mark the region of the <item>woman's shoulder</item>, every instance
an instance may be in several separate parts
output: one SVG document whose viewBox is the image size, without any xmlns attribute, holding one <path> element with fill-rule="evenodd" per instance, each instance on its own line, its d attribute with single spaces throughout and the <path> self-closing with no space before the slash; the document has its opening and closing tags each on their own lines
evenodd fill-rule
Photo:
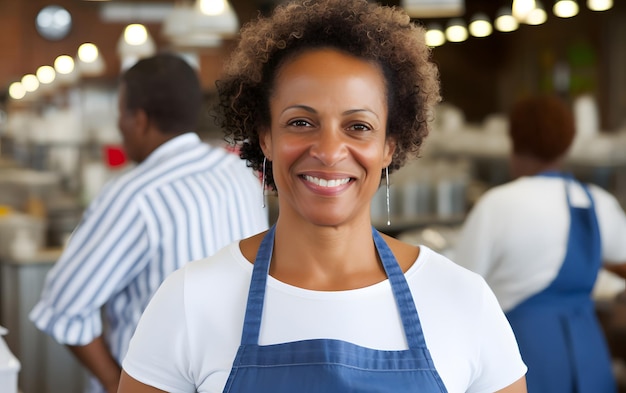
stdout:
<svg viewBox="0 0 626 393">
<path fill-rule="evenodd" d="M 418 245 L 409 243 L 405 241 L 384 235 L 385 239 L 406 275 L 409 276 L 416 275 L 425 276 L 429 278 L 436 278 L 443 277 L 448 278 L 457 277 L 462 280 L 468 280 L 472 282 L 480 282 L 484 281 L 481 276 L 455 263 L 446 256 L 424 245 Z"/>
<path fill-rule="evenodd" d="M 457 294 L 463 297 L 472 293 L 477 294 L 481 293 L 488 286 L 483 277 L 476 273 L 454 262 L 446 256 L 422 245 L 419 256 L 415 263 L 407 273 L 407 279 L 411 282 L 416 283 L 423 288 L 428 288 L 428 291 L 433 291 L 437 293 L 449 295 Z"/>
<path fill-rule="evenodd" d="M 251 263 L 245 258 L 240 249 L 240 245 L 243 240 L 239 240 L 231 243 L 225 246 L 212 255 L 208 257 L 190 262 L 179 269 L 180 280 L 184 281 L 184 286 L 193 288 L 197 286 L 206 287 L 239 278 L 246 278 L 250 276 L 252 268 Z"/>
</svg>

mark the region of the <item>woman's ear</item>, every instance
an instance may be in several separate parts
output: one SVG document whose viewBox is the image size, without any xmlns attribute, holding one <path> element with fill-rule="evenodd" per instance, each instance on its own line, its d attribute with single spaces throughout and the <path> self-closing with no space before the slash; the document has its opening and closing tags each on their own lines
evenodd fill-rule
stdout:
<svg viewBox="0 0 626 393">
<path fill-rule="evenodd" d="M 384 166 L 386 167 L 390 165 L 393 159 L 393 157 L 396 147 L 396 142 L 395 138 L 391 137 L 387 137 L 385 142 L 384 155 Z"/>
<path fill-rule="evenodd" d="M 271 151 L 271 131 L 266 127 L 261 127 L 258 132 L 259 136 L 259 141 L 261 149 L 266 157 L 271 161 L 272 152 Z"/>
</svg>

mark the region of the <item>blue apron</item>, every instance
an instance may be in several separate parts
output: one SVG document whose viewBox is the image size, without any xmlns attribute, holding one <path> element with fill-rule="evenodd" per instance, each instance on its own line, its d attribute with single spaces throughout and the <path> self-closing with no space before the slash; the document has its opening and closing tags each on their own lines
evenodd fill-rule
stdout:
<svg viewBox="0 0 626 393">
<path fill-rule="evenodd" d="M 527 299 L 506 314 L 516 336 L 522 357 L 528 368 L 526 379 L 529 393 L 615 393 L 616 388 L 611 366 L 611 360 L 603 332 L 596 317 L 594 303 L 591 296 L 598 272 L 602 265 L 601 241 L 593 199 L 587 187 L 581 184 L 591 202 L 588 208 L 573 207 L 570 202 L 569 185 L 575 181 L 569 176 L 563 176 L 554 172 L 546 172 L 542 176 L 564 177 L 567 202 L 571 218 L 566 255 L 557 276 L 547 288 Z"/>
<path fill-rule="evenodd" d="M 405 277 L 390 249 L 376 230 L 372 229 L 375 244 L 390 282 L 408 342 L 409 350 L 374 350 L 339 340 L 327 339 L 316 339 L 262 346 L 258 345 L 261 320 L 266 284 L 273 247 L 275 229 L 274 225 L 262 240 L 254 265 L 248 298 L 241 343 L 223 392 L 249 393 L 299 393 L 322 392 L 326 393 L 365 392 L 421 392 L 426 393 L 447 391 L 433 363 L 425 342 L 417 311 Z"/>
</svg>

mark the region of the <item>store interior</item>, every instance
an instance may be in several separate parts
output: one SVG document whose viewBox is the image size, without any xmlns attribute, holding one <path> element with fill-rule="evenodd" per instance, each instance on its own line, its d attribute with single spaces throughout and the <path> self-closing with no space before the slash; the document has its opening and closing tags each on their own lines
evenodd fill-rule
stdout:
<svg viewBox="0 0 626 393">
<path fill-rule="evenodd" d="M 236 41 L 238 28 L 259 15 L 267 14 L 282 0 L 254 0 L 206 1 L 207 7 L 219 3 L 226 7 L 215 15 L 202 14 L 201 1 L 169 0 L 38 0 L 20 1 L 0 0 L 0 25 L 5 33 L 0 40 L 0 226 L 0 326 L 7 328 L 3 337 L 19 365 L 1 373 L 16 375 L 21 393 L 81 392 L 84 381 L 83 371 L 67 350 L 37 330 L 28 320 L 28 313 L 37 300 L 45 278 L 86 207 L 106 181 L 131 167 L 123 152 L 117 126 L 117 83 L 120 72 L 138 59 L 160 51 L 174 51 L 186 57 L 198 69 L 208 109 L 215 99 L 215 81 L 219 79 L 223 62 Z M 575 1 L 575 10 L 557 10 L 558 1 L 548 0 L 536 4 L 537 19 L 515 20 L 509 0 L 448 0 L 439 2 L 392 0 L 378 2 L 408 9 L 414 21 L 426 27 L 433 58 L 440 71 L 442 100 L 434 114 L 431 131 L 418 159 L 391 176 L 388 215 L 386 193 L 382 187 L 372 203 L 372 223 L 381 231 L 411 243 L 424 245 L 449 256 L 458 230 L 475 201 L 490 188 L 509 181 L 507 113 L 518 98 L 531 93 L 556 93 L 570 104 L 575 116 L 577 134 L 566 161 L 567 168 L 581 180 L 592 182 L 611 192 L 626 210 L 626 1 Z M 595 292 L 600 317 L 610 322 L 618 295 L 624 290 L 624 281 L 606 272 L 599 277 Z M 224 144 L 209 112 L 202 113 L 198 134 L 209 143 Z M 611 331 L 610 343 L 618 366 L 626 368 L 626 332 Z M 276 196 L 268 195 L 272 219 L 276 214 Z M 515 26 L 504 27 L 502 16 L 509 16 Z M 461 29 L 461 36 L 453 36 L 454 28 Z"/>
</svg>

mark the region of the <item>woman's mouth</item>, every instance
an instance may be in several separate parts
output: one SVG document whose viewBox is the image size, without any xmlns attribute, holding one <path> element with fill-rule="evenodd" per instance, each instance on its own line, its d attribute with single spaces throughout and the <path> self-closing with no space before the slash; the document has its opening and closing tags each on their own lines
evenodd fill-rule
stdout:
<svg viewBox="0 0 626 393">
<path fill-rule="evenodd" d="M 308 182 L 315 184 L 316 186 L 330 188 L 341 186 L 346 184 L 350 182 L 352 178 L 332 179 L 325 179 L 307 175 L 302 175 L 303 178 Z"/>
</svg>

